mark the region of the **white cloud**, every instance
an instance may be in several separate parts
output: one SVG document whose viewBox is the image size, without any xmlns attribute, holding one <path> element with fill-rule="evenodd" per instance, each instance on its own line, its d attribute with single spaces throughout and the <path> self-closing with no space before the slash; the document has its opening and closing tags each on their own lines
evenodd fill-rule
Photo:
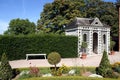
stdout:
<svg viewBox="0 0 120 80">
<path fill-rule="evenodd" d="M 4 20 L 0 20 L 0 34 L 1 34 L 5 33 L 3 32 L 7 30 L 8 26 L 8 22 L 2 21 Z"/>
</svg>

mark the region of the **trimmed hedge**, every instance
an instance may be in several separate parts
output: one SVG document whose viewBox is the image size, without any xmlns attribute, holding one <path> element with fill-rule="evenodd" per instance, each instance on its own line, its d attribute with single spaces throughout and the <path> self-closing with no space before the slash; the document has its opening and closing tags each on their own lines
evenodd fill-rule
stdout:
<svg viewBox="0 0 120 80">
<path fill-rule="evenodd" d="M 64 58 L 77 57 L 77 37 L 69 36 L 52 35 L 51 35 L 30 35 L 26 36 L 0 36 L 0 58 L 3 52 L 7 53 L 7 55 L 9 59 L 10 60 L 25 59 L 26 54 L 34 53 L 38 54 L 36 53 L 46 53 L 47 55 L 51 52 L 55 51 L 59 53 L 60 53 L 61 57 Z"/>
<path fill-rule="evenodd" d="M 68 76 L 64 77 L 37 77 L 33 78 L 21 79 L 22 80 L 120 80 L 118 79 L 103 78 L 93 78 L 87 77 L 73 76 Z"/>
</svg>

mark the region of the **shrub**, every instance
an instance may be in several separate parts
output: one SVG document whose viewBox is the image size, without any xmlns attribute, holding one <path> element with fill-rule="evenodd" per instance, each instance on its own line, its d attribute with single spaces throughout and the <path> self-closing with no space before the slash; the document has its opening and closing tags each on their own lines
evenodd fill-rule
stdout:
<svg viewBox="0 0 120 80">
<path fill-rule="evenodd" d="M 112 69 L 116 72 L 120 73 L 120 62 L 117 62 L 112 65 Z"/>
<path fill-rule="evenodd" d="M 11 77 L 14 78 L 19 74 L 20 74 L 20 70 L 18 69 L 13 69 L 12 72 L 13 76 Z"/>
<path fill-rule="evenodd" d="M 7 57 L 5 53 L 2 54 L 2 55 L 0 69 L 0 73 L 2 80 L 11 80 L 12 78 L 12 69 L 8 61 Z"/>
<path fill-rule="evenodd" d="M 41 76 L 40 71 L 41 70 L 37 67 L 31 67 L 27 68 L 20 69 L 21 71 L 21 72 L 19 76 L 19 80 L 27 78 L 36 77 L 40 77 Z"/>
<path fill-rule="evenodd" d="M 68 74 L 68 73 L 70 69 L 70 68 L 64 65 L 62 65 L 57 71 L 57 75 L 59 76 L 63 74 Z"/>
<path fill-rule="evenodd" d="M 65 74 L 69 72 L 70 68 L 63 64 L 59 69 L 61 69 L 63 74 Z"/>
<path fill-rule="evenodd" d="M 27 36 L 0 36 L 0 56 L 1 58 L 2 53 L 6 53 L 10 61 L 11 60 L 25 59 L 26 54 L 35 53 L 35 54 L 42 53 L 46 53 L 47 55 L 51 52 L 55 51 L 59 53 L 60 53 L 61 57 L 64 58 L 68 58 L 68 57 L 70 58 L 77 57 L 77 37 L 69 36 L 52 35 L 29 35 Z"/>
<path fill-rule="evenodd" d="M 55 71 L 56 69 L 56 64 L 57 64 L 61 61 L 61 57 L 59 53 L 55 52 L 51 52 L 48 56 L 48 62 L 53 65 L 55 66 Z"/>
<path fill-rule="evenodd" d="M 109 70 L 108 72 L 107 70 L 107 75 L 104 77 L 114 78 L 118 78 L 120 76 L 113 71 L 114 70 Z"/>
<path fill-rule="evenodd" d="M 99 67 L 96 69 L 96 73 L 103 76 L 104 77 L 108 76 L 107 77 L 110 75 L 106 74 L 112 70 L 108 57 L 106 50 L 105 52 L 104 50 L 103 54 Z"/>
<path fill-rule="evenodd" d="M 39 69 L 38 67 L 30 67 L 30 75 L 36 77 L 40 76 Z"/>
<path fill-rule="evenodd" d="M 53 69 L 51 69 L 51 74 L 54 76 L 58 76 L 57 70 Z M 59 74 L 59 76 L 60 76 L 60 75 Z"/>
<path fill-rule="evenodd" d="M 117 66 L 113 68 L 114 71 L 120 73 L 120 67 Z"/>
</svg>

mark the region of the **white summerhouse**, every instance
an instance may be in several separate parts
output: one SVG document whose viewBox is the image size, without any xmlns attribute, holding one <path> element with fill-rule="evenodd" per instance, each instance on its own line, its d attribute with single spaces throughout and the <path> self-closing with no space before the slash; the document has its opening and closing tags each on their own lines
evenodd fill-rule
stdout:
<svg viewBox="0 0 120 80">
<path fill-rule="evenodd" d="M 97 18 L 77 18 L 79 17 L 75 18 L 67 27 L 66 25 L 65 34 L 67 35 L 71 35 L 78 36 L 78 54 L 81 54 L 82 53 L 81 49 L 81 45 L 83 41 L 86 42 L 87 42 L 88 46 L 86 50 L 87 54 L 91 55 L 94 54 L 102 54 L 104 50 L 108 52 L 107 53 L 109 52 L 110 42 L 110 26 L 104 24 Z"/>
</svg>

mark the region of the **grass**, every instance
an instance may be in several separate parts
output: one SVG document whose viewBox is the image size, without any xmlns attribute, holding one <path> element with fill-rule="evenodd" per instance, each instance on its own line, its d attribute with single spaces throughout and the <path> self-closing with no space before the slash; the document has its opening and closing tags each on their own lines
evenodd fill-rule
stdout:
<svg viewBox="0 0 120 80">
<path fill-rule="evenodd" d="M 80 72 L 84 70 L 87 71 L 91 71 L 89 72 L 95 73 L 95 68 L 93 67 L 68 67 L 71 69 L 75 69 L 76 70 L 76 74 L 75 72 L 76 76 L 80 76 L 81 75 Z M 49 67 L 39 67 L 39 74 L 41 75 L 42 74 L 46 74 L 51 73 L 51 71 Z M 28 74 L 25 74 L 19 77 L 20 80 L 25 79 L 31 78 L 34 77 Z M 20 68 L 20 70 L 19 68 L 20 72 L 25 71 L 30 71 L 30 68 Z"/>
<path fill-rule="evenodd" d="M 120 80 L 120 79 L 116 79 L 104 78 L 92 78 L 88 77 L 74 76 L 67 76 L 61 77 L 57 76 L 59 77 L 36 77 L 24 79 L 18 79 L 21 80 Z"/>
<path fill-rule="evenodd" d="M 51 72 L 49 67 L 39 67 L 40 73 L 44 74 L 49 73 Z M 19 68 L 20 71 L 29 71 L 31 69 L 29 68 Z"/>
<path fill-rule="evenodd" d="M 82 71 L 88 71 L 94 73 L 95 73 L 95 67 L 68 67 L 71 69 L 75 69 L 76 70 L 76 74 L 75 75 L 77 76 L 63 76 L 49 77 L 37 77 L 31 76 L 28 74 L 26 74 L 20 77 L 18 80 L 120 80 L 120 78 L 118 79 L 104 78 L 93 78 L 80 76 Z M 49 67 L 39 67 L 40 73 L 40 74 L 44 74 L 51 73 L 51 71 Z M 23 71 L 28 71 L 31 69 L 27 68 L 21 68 L 18 70 Z"/>
<path fill-rule="evenodd" d="M 95 67 L 68 67 L 71 69 L 75 69 L 77 71 L 75 72 L 79 74 L 81 70 L 89 71 L 93 73 L 95 73 Z M 40 73 L 42 74 L 51 73 L 51 71 L 49 67 L 39 67 Z M 20 71 L 29 71 L 31 69 L 29 68 L 19 68 Z"/>
</svg>

